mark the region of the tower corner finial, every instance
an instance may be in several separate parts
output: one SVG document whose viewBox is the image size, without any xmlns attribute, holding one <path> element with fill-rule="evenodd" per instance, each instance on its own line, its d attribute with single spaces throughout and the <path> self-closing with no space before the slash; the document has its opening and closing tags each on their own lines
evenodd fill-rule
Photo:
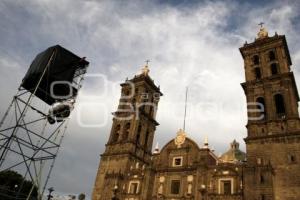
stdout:
<svg viewBox="0 0 300 200">
<path fill-rule="evenodd" d="M 153 153 L 156 154 L 160 153 L 159 152 L 159 143 L 157 142 Z"/>
<path fill-rule="evenodd" d="M 208 140 L 208 136 L 206 135 L 204 139 L 204 147 L 202 148 L 208 148 L 209 147 Z"/>
</svg>

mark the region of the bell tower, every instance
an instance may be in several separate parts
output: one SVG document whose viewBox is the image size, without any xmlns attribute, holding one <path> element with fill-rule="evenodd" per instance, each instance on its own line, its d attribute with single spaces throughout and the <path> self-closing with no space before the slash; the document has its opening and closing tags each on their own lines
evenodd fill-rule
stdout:
<svg viewBox="0 0 300 200">
<path fill-rule="evenodd" d="M 244 90 L 246 96 L 248 113 L 248 121 L 246 126 L 248 131 L 247 137 L 245 139 L 247 151 L 247 166 L 244 174 L 244 194 L 246 200 L 251 200 L 255 199 L 260 200 L 300 199 L 300 123 L 298 111 L 298 104 L 299 98 L 294 76 L 291 67 L 292 64 L 285 36 L 276 34 L 270 38 L 267 31 L 263 26 L 261 22 L 261 27 L 257 37 L 254 42 L 248 44 L 246 43 L 240 49 L 244 62 L 244 66 L 246 82 L 241 84 Z"/>
<path fill-rule="evenodd" d="M 108 142 L 107 142 L 105 151 L 101 156 L 100 162 L 93 192 L 92 200 L 109 200 L 113 198 L 122 199 L 148 199 L 152 192 L 151 181 L 152 166 L 151 161 L 152 149 L 154 134 L 158 122 L 155 120 L 158 103 L 161 96 L 160 88 L 155 85 L 153 80 L 149 77 L 148 60 L 147 63 L 143 68 L 141 73 L 128 80 L 121 84 L 121 95 L 117 111 L 113 113 L 113 122 Z"/>
</svg>

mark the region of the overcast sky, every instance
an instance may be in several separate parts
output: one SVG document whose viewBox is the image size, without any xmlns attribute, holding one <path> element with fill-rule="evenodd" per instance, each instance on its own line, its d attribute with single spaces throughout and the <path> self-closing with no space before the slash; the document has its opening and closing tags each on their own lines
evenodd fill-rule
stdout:
<svg viewBox="0 0 300 200">
<path fill-rule="evenodd" d="M 299 87 L 300 70 L 296 67 L 300 64 L 299 13 L 300 4 L 296 1 L 181 1 L 177 0 L 119 1 L 66 0 L 62 1 L 46 0 L 0 0 L 0 77 L 1 100 L 0 111 L 2 116 L 35 55 L 50 46 L 59 44 L 81 56 L 86 56 L 90 64 L 88 72 L 90 76 L 86 78 L 65 139 L 48 186 L 54 186 L 57 192 L 69 194 L 85 192 L 90 197 L 100 157 L 109 136 L 112 118 L 110 113 L 116 110 L 120 93 L 119 84 L 128 77 L 132 77 L 139 72 L 146 59 L 150 59 L 150 75 L 161 89 L 164 94 L 159 104 L 157 120 L 160 124 L 157 129 L 154 144 L 158 141 L 161 147 L 175 136 L 178 129 L 182 128 L 185 92 L 185 86 L 189 87 L 186 129 L 187 135 L 202 145 L 205 136 L 208 136 L 210 146 L 214 148 L 217 155 L 227 150 L 231 141 L 236 138 L 241 144 L 241 149 L 245 149 L 243 139 L 246 135 L 246 101 L 240 83 L 244 81 L 243 61 L 238 48 L 242 46 L 246 40 L 252 43 L 259 29 L 258 23 L 264 21 L 271 37 L 276 32 L 286 35 L 293 63 L 293 70 Z"/>
</svg>

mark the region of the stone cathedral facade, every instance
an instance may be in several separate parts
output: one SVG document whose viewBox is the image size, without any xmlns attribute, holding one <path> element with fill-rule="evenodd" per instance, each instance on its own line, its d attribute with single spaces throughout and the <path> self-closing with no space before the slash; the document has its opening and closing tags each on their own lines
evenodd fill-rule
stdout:
<svg viewBox="0 0 300 200">
<path fill-rule="evenodd" d="M 246 146 L 246 154 L 239 149 L 239 143 L 234 140 L 230 145 L 229 150 L 219 157 L 210 149 L 207 140 L 200 146 L 187 136 L 183 130 L 178 131 L 176 137 L 166 144 L 160 151 L 157 146 L 152 153 L 153 140 L 156 128 L 159 124 L 155 118 L 159 99 L 163 94 L 150 77 L 147 64 L 143 69 L 142 73 L 121 84 L 121 96 L 118 108 L 114 114 L 111 132 L 104 152 L 101 157 L 93 192 L 93 200 L 108 200 L 112 199 L 127 200 L 150 200 L 158 199 L 181 200 L 185 199 L 218 200 L 300 200 L 300 123 L 298 111 L 298 105 L 299 97 L 293 73 L 290 68 L 292 64 L 285 36 L 281 35 L 268 36 L 268 32 L 262 26 L 255 41 L 249 44 L 245 43 L 240 49 L 244 62 L 245 77 L 246 81 L 241 84 L 246 96 L 248 112 Z"/>
</svg>

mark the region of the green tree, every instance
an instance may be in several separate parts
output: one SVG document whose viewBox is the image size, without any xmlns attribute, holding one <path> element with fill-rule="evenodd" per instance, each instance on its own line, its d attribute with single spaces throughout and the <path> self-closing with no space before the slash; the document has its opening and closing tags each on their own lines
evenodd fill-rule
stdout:
<svg viewBox="0 0 300 200">
<path fill-rule="evenodd" d="M 33 185 L 31 181 L 25 180 L 23 176 L 16 172 L 14 171 L 9 170 L 5 171 L 1 171 L 0 174 L 0 199 L 3 200 L 15 200 L 16 198 L 20 200 L 24 199 L 25 200 L 30 192 L 31 189 Z M 37 189 L 34 185 L 34 188 L 32 192 L 30 200 L 36 200 L 37 198 Z"/>
<path fill-rule="evenodd" d="M 85 194 L 81 193 L 80 195 L 79 193 L 78 200 L 85 200 Z"/>
</svg>

